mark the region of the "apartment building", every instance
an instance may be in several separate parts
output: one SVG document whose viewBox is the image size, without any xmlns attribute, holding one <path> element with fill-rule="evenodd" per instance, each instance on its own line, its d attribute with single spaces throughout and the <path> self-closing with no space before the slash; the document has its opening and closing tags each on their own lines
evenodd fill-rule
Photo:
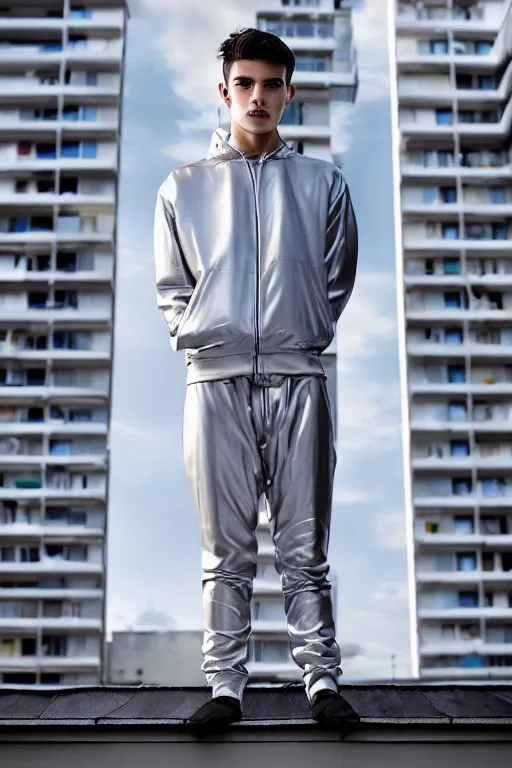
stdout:
<svg viewBox="0 0 512 768">
<path fill-rule="evenodd" d="M 397 263 L 401 343 L 405 465 L 411 587 L 411 635 L 414 673 L 428 679 L 499 678 L 512 676 L 512 200 L 511 158 L 512 14 L 510 0 L 400 0 L 395 3 L 395 44 L 392 48 L 392 99 L 395 109 L 395 176 L 397 227 Z"/>
<path fill-rule="evenodd" d="M 89 684 L 101 680 L 105 608 L 105 543 L 108 472 L 108 452 L 115 274 L 118 159 L 126 11 L 124 0 L 0 0 L 0 685 Z"/>
<path fill-rule="evenodd" d="M 257 14 L 256 23 L 249 18 L 247 24 L 277 35 L 292 49 L 296 58 L 296 68 L 292 80 L 297 89 L 295 98 L 286 109 L 279 130 L 281 137 L 299 153 L 339 163 L 339 158 L 333 155 L 333 115 L 337 104 L 352 104 L 356 98 L 358 80 L 356 58 L 352 34 L 351 17 L 352 0 L 265 0 Z M 292 660 L 290 653 L 279 577 L 274 566 L 274 550 L 266 509 L 263 504 L 260 515 L 258 567 L 254 587 L 253 616 L 253 634 L 248 665 L 252 679 L 256 681 L 301 680 L 301 672 Z M 323 355 L 334 419 L 336 424 L 337 385 L 336 380 L 336 339 Z M 224 128 L 229 128 L 229 111 L 225 109 L 220 123 Z"/>
</svg>

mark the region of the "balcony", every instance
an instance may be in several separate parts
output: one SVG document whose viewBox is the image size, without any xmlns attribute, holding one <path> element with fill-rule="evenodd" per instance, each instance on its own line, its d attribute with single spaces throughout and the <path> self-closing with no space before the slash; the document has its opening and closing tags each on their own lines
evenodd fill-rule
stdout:
<svg viewBox="0 0 512 768">
<path fill-rule="evenodd" d="M 13 500 L 37 500 L 41 499 L 50 500 L 78 500 L 83 501 L 87 500 L 104 501 L 107 493 L 105 485 L 93 488 L 70 487 L 66 488 L 44 487 L 30 488 L 0 487 L 0 501 Z M 280 590 L 280 584 L 276 585 Z M 27 565 L 19 563 L 20 566 Z M 94 569 L 90 572 L 97 572 Z M 53 570 L 54 564 L 51 565 Z"/>
<path fill-rule="evenodd" d="M 89 39 L 86 45 L 82 46 L 69 45 L 63 50 L 56 42 L 54 51 L 40 44 L 28 45 L 12 44 L 0 45 L 0 70 L 4 70 L 21 63 L 28 66 L 32 65 L 39 67 L 60 62 L 65 59 L 70 63 L 91 62 L 102 64 L 120 63 L 123 55 L 123 43 L 122 39 L 114 40 L 102 40 L 98 35 L 97 39 Z"/>
<path fill-rule="evenodd" d="M 60 466 L 78 467 L 86 469 L 102 469 L 106 470 L 108 461 L 106 453 L 101 454 L 63 455 L 52 454 L 30 455 L 16 454 L 12 455 L 0 454 L 0 467 L 7 469 L 13 466 L 17 467 L 38 468 L 42 466 L 50 466 L 56 464 Z"/>
<path fill-rule="evenodd" d="M 0 669 L 5 670 L 17 670 L 30 671 L 38 669 L 46 671 L 44 672 L 62 670 L 68 672 L 74 671 L 79 672 L 83 672 L 87 670 L 95 671 L 101 667 L 101 656 L 53 656 L 39 655 L 41 656 L 28 656 L 0 657 Z"/>
<path fill-rule="evenodd" d="M 0 342 L 0 361 L 39 362 L 53 361 L 58 362 L 75 362 L 82 365 L 88 363 L 94 364 L 98 363 L 102 363 L 106 366 L 111 364 L 111 356 L 109 351 L 75 349 L 59 349 L 29 350 L 21 348 L 16 348 L 11 345 L 2 345 Z"/>
<path fill-rule="evenodd" d="M 55 618 L 4 618 L 0 617 L 0 631 L 9 629 L 9 634 L 19 630 L 20 633 L 27 632 L 32 632 L 40 628 L 43 630 L 51 630 L 57 632 L 67 632 L 74 633 L 81 632 L 102 631 L 102 619 L 96 619 L 74 618 L 69 617 Z M 0 656 L 0 667 L 3 666 L 3 661 L 5 657 Z"/>
<path fill-rule="evenodd" d="M 54 588 L 0 588 L 0 599 L 45 600 L 69 600 L 78 601 L 92 599 L 104 600 L 104 591 L 100 589 L 78 589 L 64 588 L 60 589 Z"/>
<path fill-rule="evenodd" d="M 14 308 L 5 309 L 1 312 L 0 317 L 3 320 L 7 320 L 11 324 L 19 323 L 30 324 L 36 323 L 59 324 L 70 323 L 69 327 L 75 327 L 76 325 L 101 324 L 110 327 L 112 313 L 111 308 L 93 308 L 83 309 L 61 308 L 63 309 L 46 307 L 42 308 L 34 308 L 18 309 Z"/>
<path fill-rule="evenodd" d="M 433 608 L 422 608 L 421 605 L 418 609 L 418 618 L 423 621 L 436 620 L 444 622 L 452 621 L 456 620 L 465 621 L 477 619 L 487 619 L 512 620 L 512 607 L 508 608 L 496 607 L 477 607 Z"/>
<path fill-rule="evenodd" d="M 69 574 L 75 574 L 88 575 L 92 574 L 99 575 L 103 574 L 104 570 L 103 564 L 80 561 L 66 561 L 55 558 L 47 558 L 38 562 L 0 562 L 0 575 L 12 574 L 29 575 L 33 576 L 51 573 L 52 575 Z"/>
<path fill-rule="evenodd" d="M 433 668 L 420 666 L 420 676 L 425 680 L 437 680 L 442 681 L 459 679 L 460 680 L 470 680 L 493 679 L 500 681 L 506 678 L 512 677 L 512 666 L 478 667 L 439 667 Z"/>
<path fill-rule="evenodd" d="M 413 432 L 426 432 L 454 434 L 466 433 L 470 431 L 477 432 L 493 432 L 498 433 L 512 431 L 512 419 L 499 419 L 475 421 L 443 421 L 439 420 L 414 418 L 410 422 L 410 427 Z"/>
<path fill-rule="evenodd" d="M 421 496 L 413 491 L 414 503 L 414 507 L 431 509 L 431 507 L 449 509 L 469 508 L 477 505 L 482 508 L 512 507 L 512 495 L 508 496 L 486 496 L 472 493 L 468 494 L 450 495 L 443 496 L 437 495 L 429 495 Z"/>
<path fill-rule="evenodd" d="M 421 343 L 407 342 L 407 354 L 413 357 L 426 358 L 436 358 L 457 357 L 462 358 L 469 356 L 476 358 L 484 358 L 503 359 L 507 360 L 512 357 L 512 345 L 504 344 L 470 343 L 464 344 L 442 343 L 433 343 L 425 342 Z"/>
<path fill-rule="evenodd" d="M 495 534 L 491 535 L 483 534 L 477 534 L 439 533 L 431 534 L 426 533 L 415 533 L 414 537 L 414 541 L 426 548 L 433 547 L 442 547 L 455 548 L 460 546 L 465 547 L 474 547 L 479 546 L 491 549 L 495 548 L 504 549 L 512 549 L 512 534 Z"/>
<path fill-rule="evenodd" d="M 2 540 L 6 541 L 6 547 L 9 539 L 22 540 L 25 542 L 38 541 L 45 538 L 50 539 L 54 542 L 59 541 L 67 544 L 82 543 L 86 540 L 93 540 L 102 539 L 106 532 L 100 528 L 94 528 L 83 525 L 62 525 L 34 523 L 4 523 L 2 526 Z"/>
<path fill-rule="evenodd" d="M 298 87 L 325 88 L 329 88 L 337 86 L 344 86 L 353 88 L 357 80 L 355 65 L 353 68 L 348 68 L 347 72 L 331 71 L 302 71 L 295 70 L 292 79 L 292 83 Z"/>
<path fill-rule="evenodd" d="M 108 424 L 105 422 L 67 422 L 61 421 L 35 422 L 11 421 L 13 422 L 0 421 L 0 438 L 11 435 L 20 437 L 45 435 L 49 437 L 65 435 L 66 437 L 79 436 L 106 436 L 108 433 Z"/>
<path fill-rule="evenodd" d="M 306 125 L 288 125 L 281 124 L 278 129 L 280 135 L 284 141 L 305 140 L 315 140 L 330 141 L 332 134 L 330 126 Z"/>
<path fill-rule="evenodd" d="M 413 469 L 426 471 L 431 470 L 442 473 L 449 472 L 456 470 L 476 468 L 479 469 L 508 469 L 512 461 L 512 456 L 504 454 L 500 456 L 495 456 L 483 457 L 477 454 L 463 457 L 455 457 L 448 454 L 442 457 L 412 458 L 411 463 Z"/>
<path fill-rule="evenodd" d="M 506 585 L 508 588 L 512 583 L 512 571 L 485 571 L 481 570 L 467 571 L 435 571 L 423 572 L 416 569 L 416 578 L 418 584 L 429 585 L 437 584 L 442 585 L 451 584 L 464 586 L 477 584 L 481 582 L 488 584 L 495 584 Z"/>
</svg>

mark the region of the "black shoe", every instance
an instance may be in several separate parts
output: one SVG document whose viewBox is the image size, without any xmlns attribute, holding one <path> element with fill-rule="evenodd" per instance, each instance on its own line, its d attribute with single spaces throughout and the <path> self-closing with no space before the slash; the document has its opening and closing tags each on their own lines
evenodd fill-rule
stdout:
<svg viewBox="0 0 512 768">
<path fill-rule="evenodd" d="M 229 696 L 220 696 L 213 698 L 200 707 L 196 712 L 187 719 L 186 723 L 190 726 L 197 735 L 203 735 L 220 732 L 233 723 L 242 720 L 242 713 L 240 701 L 237 698 Z"/>
<path fill-rule="evenodd" d="M 312 718 L 322 723 L 337 725 L 347 725 L 351 723 L 358 723 L 360 720 L 360 716 L 344 698 L 340 694 L 328 689 L 324 690 L 320 690 L 313 698 L 311 707 L 312 711 Z"/>
</svg>

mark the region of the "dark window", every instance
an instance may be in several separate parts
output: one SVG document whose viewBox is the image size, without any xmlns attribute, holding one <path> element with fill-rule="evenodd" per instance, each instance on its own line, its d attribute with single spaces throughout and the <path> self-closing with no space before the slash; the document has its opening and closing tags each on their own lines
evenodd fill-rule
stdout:
<svg viewBox="0 0 512 768">
<path fill-rule="evenodd" d="M 3 683 L 6 685 L 10 684 L 15 685 L 17 684 L 22 685 L 31 685 L 36 683 L 36 673 L 28 673 L 14 672 L 12 673 L 4 673 L 3 678 Z"/>
<path fill-rule="evenodd" d="M 61 178 L 60 183 L 60 194 L 69 193 L 77 194 L 78 190 L 78 178 L 71 177 L 67 178 Z"/>
<path fill-rule="evenodd" d="M 32 656 L 36 655 L 36 638 L 22 638 L 21 643 L 21 656 Z"/>
</svg>

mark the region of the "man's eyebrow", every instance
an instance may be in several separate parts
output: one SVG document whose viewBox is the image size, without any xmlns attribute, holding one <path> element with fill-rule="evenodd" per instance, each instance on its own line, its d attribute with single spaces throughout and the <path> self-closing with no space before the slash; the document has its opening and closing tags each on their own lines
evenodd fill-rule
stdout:
<svg viewBox="0 0 512 768">
<path fill-rule="evenodd" d="M 284 82 L 282 78 L 269 78 L 265 80 L 264 79 L 264 83 L 276 82 L 277 83 L 282 83 Z M 253 77 L 240 75 L 234 78 L 236 80 L 248 80 L 254 82 L 254 81 Z"/>
</svg>

